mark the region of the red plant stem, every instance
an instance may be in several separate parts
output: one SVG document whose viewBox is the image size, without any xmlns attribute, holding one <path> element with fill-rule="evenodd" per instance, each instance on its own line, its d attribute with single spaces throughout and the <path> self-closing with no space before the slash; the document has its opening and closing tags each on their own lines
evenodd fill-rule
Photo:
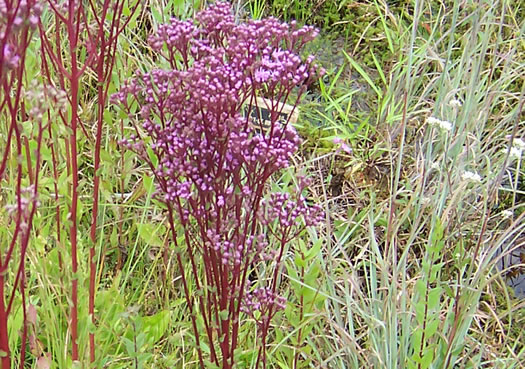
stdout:
<svg viewBox="0 0 525 369">
<path fill-rule="evenodd" d="M 29 226 L 25 232 L 21 241 L 21 250 L 20 254 L 21 256 L 18 274 L 20 277 L 20 293 L 22 298 L 23 320 L 24 323 L 23 328 L 19 368 L 24 368 L 27 339 L 27 315 L 25 289 L 25 257 L 29 240 L 31 229 Z M 43 133 L 44 129 L 40 121 L 39 127 L 39 131 L 37 140 L 36 161 L 35 167 L 33 189 L 32 200 L 32 207 L 26 224 L 31 224 L 37 207 L 38 185 L 38 175 L 40 168 L 41 157 L 40 153 Z M 14 295 L 13 291 L 12 298 Z"/>
<path fill-rule="evenodd" d="M 71 59 L 71 78 L 70 82 L 71 104 L 71 122 L 70 120 L 71 135 L 69 139 L 70 147 L 70 151 L 72 182 L 72 196 L 70 212 L 71 221 L 70 232 L 72 267 L 73 276 L 72 281 L 71 331 L 72 349 L 72 360 L 77 361 L 79 357 L 78 348 L 78 273 L 77 238 L 77 217 L 78 195 L 78 170 L 77 147 L 78 102 L 79 79 L 80 75 L 77 62 L 77 47 L 79 27 L 78 21 L 75 26 L 74 1 L 69 1 L 68 14 L 67 31 L 69 43 L 69 52 Z M 77 11 L 77 21 L 80 17 L 81 5 L 79 4 Z"/>
<path fill-rule="evenodd" d="M 255 234 L 257 225 L 256 219 L 256 215 L 259 209 L 260 203 L 263 196 L 264 184 L 268 178 L 267 169 L 266 167 L 261 176 L 260 181 L 256 187 L 256 194 L 254 197 L 252 215 L 251 213 L 252 219 L 247 221 L 245 225 L 244 233 L 247 234 L 248 227 L 251 226 L 250 232 L 251 236 Z M 231 348 L 232 352 L 231 354 L 233 357 L 233 351 L 237 346 L 239 326 L 240 323 L 238 318 L 240 314 L 240 309 L 241 305 L 239 302 L 236 307 L 232 298 L 230 305 L 230 310 L 235 317 L 232 329 L 232 343 Z M 252 261 L 251 259 L 246 262 L 241 276 L 240 271 L 235 274 L 234 284 L 239 286 L 239 295 L 238 302 L 242 301 L 248 273 Z M 240 285 L 239 282 L 239 277 L 240 279 Z"/>
<path fill-rule="evenodd" d="M 89 283 L 89 302 L 88 311 L 91 323 L 94 324 L 94 314 L 96 271 L 95 252 L 95 248 L 97 240 L 96 233 L 99 199 L 99 194 L 100 178 L 98 174 L 100 163 L 100 155 L 102 136 L 103 116 L 106 98 L 104 94 L 104 67 L 105 45 L 103 22 L 100 26 L 98 38 L 101 44 L 97 67 L 98 87 L 98 114 L 96 136 L 94 155 L 94 179 L 93 198 L 92 219 L 90 231 L 91 246 L 89 250 L 89 268 L 90 272 Z M 95 337 L 93 332 L 89 332 L 89 344 L 90 362 L 95 363 Z M 105 19 L 107 8 L 103 8 L 101 19 Z"/>
<path fill-rule="evenodd" d="M 60 206 L 59 199 L 58 180 L 59 176 L 58 173 L 57 154 L 55 150 L 55 145 L 52 138 L 52 132 L 51 125 L 48 126 L 48 131 L 50 139 L 50 145 L 52 161 L 54 185 L 54 196 L 56 205 L 55 212 L 56 232 L 57 242 L 60 246 L 61 242 L 61 229 Z M 62 254 L 59 249 L 58 255 L 59 269 L 63 271 L 63 263 Z M 48 121 L 51 121 L 50 113 L 48 111 Z"/>
<path fill-rule="evenodd" d="M 274 306 L 273 304 L 269 306 L 267 316 L 268 320 L 263 323 L 262 333 L 262 337 L 261 339 L 262 343 L 259 349 L 256 364 L 256 368 L 258 368 L 261 357 L 263 364 L 263 368 L 266 368 L 266 340 L 271 321 L 274 314 Z M 285 247 L 289 239 L 290 227 L 286 227 L 283 231 L 282 236 L 280 240 L 281 243 L 279 249 L 280 249 L 279 254 L 276 261 L 276 265 L 274 270 L 271 289 L 274 294 L 276 292 L 277 284 L 281 269 L 282 256 L 283 256 Z"/>
<path fill-rule="evenodd" d="M 195 313 L 193 306 L 193 300 L 190 295 L 187 281 L 185 276 L 184 267 L 180 253 L 181 252 L 177 252 L 176 256 L 179 267 L 180 272 L 184 291 L 186 300 L 192 323 L 192 327 L 195 333 L 195 338 L 198 357 L 201 368 L 205 368 L 202 354 L 202 350 L 200 344 L 200 340 L 197 327 Z M 174 245 L 178 248 L 177 234 L 174 221 L 173 212 L 173 208 L 170 206 L 168 206 L 168 216 L 170 228 Z"/>
<path fill-rule="evenodd" d="M 4 176 L 10 152 L 12 137 L 15 136 L 18 157 L 22 157 L 22 150 L 21 133 L 18 128 L 17 121 L 19 110 L 26 52 L 29 44 L 29 30 L 27 25 L 22 28 L 20 36 L 17 38 L 20 58 L 18 65 L 11 75 L 3 68 L 4 56 L 4 48 L 11 33 L 14 19 L 20 8 L 19 2 L 11 2 L 6 4 L 8 13 L 12 15 L 7 20 L 3 36 L 0 42 L 0 83 L 4 97 L 0 105 L 0 114 L 7 105 L 10 121 L 7 141 L 0 166 L 0 181 Z M 22 214 L 21 195 L 22 166 L 19 160 L 16 166 L 17 181 L 16 186 L 17 212 L 14 230 L 11 241 L 4 258 L 0 255 L 0 368 L 5 369 L 10 369 L 11 365 L 8 331 L 8 317 L 17 284 L 16 280 L 7 305 L 5 300 L 6 280 L 9 262 L 21 230 L 21 222 L 26 221 L 25 238 L 21 240 L 21 251 L 19 268 L 17 273 L 18 277 L 24 270 L 25 252 L 27 245 L 35 202 L 29 219 L 24 219 Z M 22 343 L 24 346 L 27 335 L 22 335 Z M 25 305 L 24 294 L 24 289 L 21 288 L 23 303 Z M 21 358 L 20 363 L 22 368 L 25 360 Z M 32 168 L 28 166 L 29 176 Z M 27 318 L 24 313 L 24 324 Z M 33 3 L 27 4 L 31 7 Z"/>
<path fill-rule="evenodd" d="M 90 1 L 91 9 L 98 25 L 98 32 L 96 40 L 100 43 L 96 69 L 97 77 L 98 110 L 97 125 L 94 155 L 94 180 L 93 199 L 92 220 L 90 232 L 91 244 L 89 252 L 89 266 L 90 270 L 89 287 L 89 305 L 88 309 L 91 321 L 94 325 L 94 310 L 96 279 L 96 271 L 95 250 L 97 239 L 96 234 L 99 200 L 100 175 L 98 174 L 100 166 L 100 155 L 102 140 L 102 131 L 104 119 L 104 111 L 106 103 L 111 73 L 114 67 L 117 42 L 117 37 L 125 28 L 119 28 L 123 10 L 124 2 L 118 0 L 113 3 L 109 0 L 105 0 L 103 4 L 102 11 L 98 12 L 93 1 Z M 93 332 L 89 334 L 90 362 L 95 363 L 95 337 Z M 109 29 L 109 37 L 106 39 L 104 24 L 111 5 L 113 10 L 112 19 Z M 137 2 L 131 14 L 137 9 L 139 2 Z"/>
<path fill-rule="evenodd" d="M 27 336 L 27 328 L 28 324 L 27 319 L 26 298 L 25 291 L 25 277 L 23 274 L 20 283 L 20 292 L 22 299 L 23 321 L 24 322 L 22 332 L 22 340 L 20 354 L 20 361 L 19 368 L 22 369 L 24 368 L 26 352 Z M 25 257 L 23 257 L 21 263 L 20 269 L 22 273 L 25 273 Z M 28 237 L 26 237 L 26 248 L 27 246 Z M 29 235 L 29 229 L 27 233 Z M 34 209 L 35 204 L 33 204 Z"/>
</svg>

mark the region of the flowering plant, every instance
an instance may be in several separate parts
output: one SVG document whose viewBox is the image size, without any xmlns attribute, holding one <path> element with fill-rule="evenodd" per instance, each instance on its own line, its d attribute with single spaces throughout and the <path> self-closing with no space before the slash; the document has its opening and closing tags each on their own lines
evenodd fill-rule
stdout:
<svg viewBox="0 0 525 369">
<path fill-rule="evenodd" d="M 10 369 L 13 363 L 20 367 L 25 367 L 26 345 L 30 337 L 25 323 L 20 331 L 20 359 L 13 361 L 11 326 L 9 320 L 19 308 L 15 302 L 18 292 L 22 302 L 20 309 L 23 315 L 23 321 L 27 322 L 26 285 L 26 256 L 31 237 L 32 224 L 39 205 L 38 196 L 38 186 L 42 161 L 40 151 L 46 126 L 41 118 L 42 107 L 38 100 L 29 111 L 24 110 L 27 106 L 31 106 L 31 102 L 25 101 L 24 82 L 27 77 L 25 62 L 32 36 L 42 11 L 42 4 L 36 0 L 0 0 L 0 120 L 5 127 L 0 136 L 0 182 L 2 182 L 2 206 L 0 210 L 0 219 L 7 220 L 1 223 L 7 234 L 7 242 L 3 236 L 0 246 L 0 368 Z M 34 150 L 34 161 L 24 166 L 23 158 L 29 156 L 29 142 L 35 143 Z M 24 130 L 23 123 L 32 121 L 31 128 Z M 7 188 L 11 189 L 14 196 L 10 197 Z M 6 198 L 11 202 L 4 205 Z M 13 162 L 13 156 L 19 159 Z"/>
<path fill-rule="evenodd" d="M 273 18 L 236 24 L 229 3 L 218 2 L 196 15 L 196 22 L 172 19 L 170 23 L 162 26 L 149 40 L 153 49 L 166 59 L 170 66 L 168 70 L 156 69 L 128 81 L 112 99 L 128 113 L 131 120 L 142 122 L 134 125 L 135 135 L 121 142 L 149 164 L 157 180 L 157 197 L 165 204 L 185 295 L 195 335 L 195 342 L 201 368 L 222 364 L 222 368 L 232 368 L 235 362 L 242 314 L 256 319 L 261 342 L 256 361 L 266 366 L 266 342 L 271 320 L 277 311 L 285 306 L 285 298 L 278 295 L 278 283 L 285 246 L 307 227 L 320 221 L 322 213 L 318 206 L 308 206 L 301 193 L 309 183 L 305 178 L 300 177 L 297 194 L 273 193 L 267 197 L 269 179 L 276 172 L 290 166 L 290 160 L 301 140 L 288 121 L 280 121 L 282 106 L 295 95 L 294 108 L 308 86 L 321 72 L 313 63 L 313 56 L 303 60 L 298 52 L 318 34 L 312 27 L 299 27 L 282 23 Z M 257 96 L 270 99 L 270 124 L 265 127 L 246 113 L 257 107 Z M 273 271 L 267 281 L 256 281 L 253 286 L 248 277 L 262 262 Z M 209 347 L 209 358 L 204 357 L 202 348 L 203 338 Z M 180 222 L 185 235 L 178 237 L 176 222 Z M 189 280 L 184 271 L 187 263 L 191 271 Z M 137 106 L 140 110 L 138 116 L 131 114 Z"/>
</svg>

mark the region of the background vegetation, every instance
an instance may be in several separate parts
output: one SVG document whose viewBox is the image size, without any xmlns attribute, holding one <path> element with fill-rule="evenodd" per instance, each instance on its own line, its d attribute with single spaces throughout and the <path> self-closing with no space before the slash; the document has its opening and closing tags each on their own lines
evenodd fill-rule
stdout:
<svg viewBox="0 0 525 369">
<path fill-rule="evenodd" d="M 270 16 L 320 27 L 321 35 L 305 53 L 314 53 L 328 73 L 305 96 L 298 125 L 304 143 L 295 165 L 314 179 L 308 197 L 325 208 L 326 222 L 294 242 L 287 256 L 282 294 L 287 297 L 286 309 L 277 315 L 269 341 L 268 364 L 269 368 L 520 368 L 525 366 L 525 303 L 507 285 L 523 273 L 525 248 L 523 144 L 525 137 L 523 109 L 525 98 L 525 28 L 523 3 L 514 0 L 478 1 L 406 1 L 232 0 L 237 20 Z M 33 368 L 191 368 L 199 366 L 180 280 L 169 243 L 166 216 L 153 198 L 154 186 L 150 169 L 117 142 L 129 134 L 124 128 L 122 115 L 106 99 L 137 71 L 150 71 L 158 62 L 146 42 L 149 35 L 172 16 L 190 19 L 206 1 L 152 1 L 115 1 L 116 9 L 95 1 L 86 3 L 84 15 L 64 7 L 62 20 L 50 5 L 70 2 L 45 2 L 37 29 L 29 27 L 25 60 L 12 68 L 2 63 L 1 155 L 0 280 L 3 306 L 11 306 L 6 324 L 11 366 Z M 238 368 L 254 368 L 257 346 L 251 338 L 256 326 L 247 324 Z M 294 180 L 290 171 L 272 184 L 283 188 Z M 76 42 L 70 26 L 76 22 L 84 25 Z M 16 230 L 30 214 L 29 232 Z M 38 203 L 27 189 L 38 187 Z M 20 140 L 9 140 L 11 129 Z M 21 198 L 32 205 L 22 209 Z M 71 332 L 76 318 L 78 331 Z"/>
</svg>

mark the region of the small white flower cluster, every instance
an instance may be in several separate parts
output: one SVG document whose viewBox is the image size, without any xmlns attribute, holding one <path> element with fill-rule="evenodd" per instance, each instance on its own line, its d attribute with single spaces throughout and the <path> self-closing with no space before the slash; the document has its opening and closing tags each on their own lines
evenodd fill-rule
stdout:
<svg viewBox="0 0 525 369">
<path fill-rule="evenodd" d="M 476 183 L 481 183 L 482 178 L 481 177 L 480 175 L 474 172 L 466 171 L 464 171 L 461 177 L 464 181 Z"/>
<path fill-rule="evenodd" d="M 522 153 L 525 149 L 525 141 L 519 138 L 515 138 L 512 143 L 512 145 L 510 149 L 509 158 L 511 160 L 520 160 L 522 155 Z M 507 152 L 507 148 L 501 150 L 505 155 Z"/>
<path fill-rule="evenodd" d="M 29 117 L 37 121 L 41 121 L 45 112 L 49 109 L 52 103 L 56 104 L 54 106 L 63 113 L 67 112 L 68 100 L 66 92 L 51 85 L 44 85 L 35 80 L 34 79 L 29 88 L 25 93 L 26 100 L 30 102 L 31 107 L 28 112 Z"/>
<path fill-rule="evenodd" d="M 514 138 L 513 142 L 513 146 L 521 150 L 525 150 L 525 141 L 519 138 Z"/>
<path fill-rule="evenodd" d="M 427 123 L 432 126 L 435 126 L 444 131 L 450 132 L 452 130 L 453 126 L 451 122 L 439 119 L 431 116 L 427 118 Z"/>
<path fill-rule="evenodd" d="M 502 210 L 501 216 L 504 218 L 502 219 L 507 219 L 513 216 L 513 212 L 510 210 L 505 210 L 503 212 Z"/>
<path fill-rule="evenodd" d="M 522 150 L 515 146 L 512 146 L 510 150 L 510 155 L 509 155 L 511 159 L 515 159 L 520 160 L 521 158 Z"/>
<path fill-rule="evenodd" d="M 453 108 L 455 109 L 459 109 L 462 105 L 462 102 L 459 100 L 455 98 L 451 100 L 450 100 L 448 104 Z"/>
</svg>

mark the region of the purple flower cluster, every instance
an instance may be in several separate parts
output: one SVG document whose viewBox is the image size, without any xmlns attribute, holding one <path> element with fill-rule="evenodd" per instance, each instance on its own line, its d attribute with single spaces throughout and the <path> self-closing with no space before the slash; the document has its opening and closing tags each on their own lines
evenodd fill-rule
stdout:
<svg viewBox="0 0 525 369">
<path fill-rule="evenodd" d="M 20 58 L 18 54 L 14 51 L 13 47 L 8 44 L 4 44 L 4 49 L 2 61 L 2 66 L 6 68 L 7 69 L 15 69 L 18 65 Z"/>
<path fill-rule="evenodd" d="M 255 311 L 261 312 L 262 316 L 265 317 L 269 315 L 264 314 L 270 311 L 274 312 L 278 310 L 284 310 L 286 306 L 286 299 L 272 291 L 272 289 L 267 287 L 261 287 L 251 290 L 253 291 L 248 290 L 245 295 L 245 298 L 241 307 L 241 310 L 247 314 L 252 316 Z"/>
<path fill-rule="evenodd" d="M 18 5 L 10 1 L 4 0 L 0 0 L 0 38 L 1 42 L 0 53 L 0 66 L 2 71 L 16 68 L 18 66 L 20 59 L 18 48 L 18 42 L 15 35 L 26 26 L 35 29 L 38 24 L 43 8 L 40 2 L 33 0 L 21 0 Z M 6 32 L 10 36 L 6 38 Z"/>
<path fill-rule="evenodd" d="M 284 307 L 285 300 L 278 296 L 275 283 L 270 287 L 248 288 L 247 274 L 259 263 L 268 263 L 279 269 L 282 253 L 272 249 L 266 235 L 266 227 L 277 218 L 282 231 L 290 235 L 289 229 L 293 224 L 297 229 L 316 224 L 322 217 L 320 207 L 308 207 L 301 195 L 273 194 L 265 201 L 269 178 L 276 172 L 290 166 L 291 160 L 300 143 L 299 135 L 291 125 L 280 120 L 284 102 L 297 104 L 306 87 L 322 73 L 313 63 L 313 58 L 301 58 L 300 49 L 318 33 L 314 28 L 282 23 L 273 18 L 236 24 L 229 4 L 220 1 L 195 16 L 196 22 L 173 19 L 149 39 L 152 48 L 169 62 L 170 70 L 157 69 L 137 75 L 112 96 L 112 101 L 122 106 L 135 125 L 136 135 L 122 141 L 123 145 L 136 152 L 152 166 L 156 179 L 158 197 L 180 222 L 184 230 L 188 258 L 199 257 L 192 265 L 204 262 L 206 278 L 201 278 L 194 267 L 194 279 L 205 286 L 201 299 L 205 325 L 217 327 L 219 336 L 233 332 L 231 342 L 235 346 L 239 310 L 251 314 L 254 309 L 262 312 L 261 319 L 269 320 L 275 311 Z M 248 113 L 258 96 L 276 102 L 271 107 L 269 129 L 256 131 Z M 230 325 L 212 323 L 225 308 L 229 309 Z M 299 193 L 305 189 L 306 180 L 300 179 Z M 222 355 L 227 358 L 231 354 L 221 344 Z M 158 160 L 151 161 L 150 149 Z M 213 342 L 213 333 L 207 332 L 209 340 Z M 276 242 L 282 250 L 285 243 Z M 191 307 L 192 296 L 186 296 Z M 178 242 L 174 233 L 173 242 Z"/>
<path fill-rule="evenodd" d="M 39 1 L 31 0 L 20 0 L 18 4 L 5 0 L 0 0 L 0 38 L 4 38 L 7 25 L 10 23 L 10 27 L 13 27 L 10 32 L 16 31 L 21 28 L 26 21 L 33 30 L 37 26 L 41 13 L 42 15 L 43 6 Z"/>
<path fill-rule="evenodd" d="M 290 193 L 272 193 L 269 198 L 262 200 L 258 215 L 260 223 L 267 226 L 277 220 L 280 229 L 288 229 L 295 228 L 298 224 L 302 224 L 298 220 L 302 217 L 305 226 L 313 226 L 321 222 L 324 217 L 324 213 L 321 207 L 316 204 L 312 205 L 308 205 L 305 197 L 301 194 L 311 182 L 306 178 L 299 176 L 299 184 L 297 192 L 291 196 Z M 294 231 L 292 234 L 296 234 Z"/>
<path fill-rule="evenodd" d="M 28 219 L 30 215 L 31 205 L 35 207 L 40 207 L 40 201 L 38 200 L 38 196 L 34 186 L 32 185 L 25 188 L 21 188 L 20 194 L 17 196 L 17 200 L 16 204 L 8 204 L 4 206 L 5 209 L 10 219 L 15 222 L 18 216 L 21 220 L 19 224 L 22 231 L 25 232 L 27 231 L 28 223 Z"/>
<path fill-rule="evenodd" d="M 281 228 L 288 228 L 297 224 L 298 218 L 302 217 L 306 226 L 311 226 L 320 223 L 323 219 L 324 215 L 321 207 L 317 205 L 308 206 L 304 197 L 305 196 L 300 196 L 295 199 L 288 193 L 272 193 L 269 200 L 263 202 L 259 212 L 259 218 L 261 223 L 267 225 L 275 220 L 277 220 Z"/>
</svg>

